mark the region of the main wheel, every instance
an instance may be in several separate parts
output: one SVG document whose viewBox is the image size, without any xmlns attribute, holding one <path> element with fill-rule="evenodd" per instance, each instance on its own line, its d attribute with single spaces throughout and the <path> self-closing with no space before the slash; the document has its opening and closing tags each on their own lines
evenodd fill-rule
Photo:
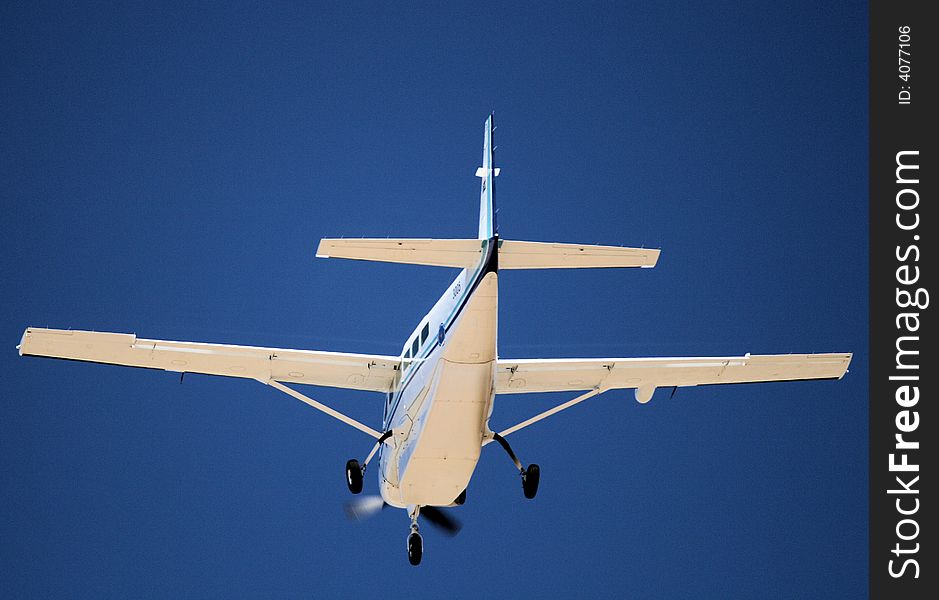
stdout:
<svg viewBox="0 0 939 600">
<path fill-rule="evenodd" d="M 363 472 L 361 467 L 356 459 L 350 459 L 346 465 L 346 478 L 348 487 L 351 493 L 358 494 L 363 490 Z"/>
<path fill-rule="evenodd" d="M 408 537 L 408 557 L 410 564 L 416 566 L 420 564 L 422 556 L 423 545 L 422 542 L 422 536 L 416 532 L 411 532 Z"/>
<path fill-rule="evenodd" d="M 540 470 L 538 464 L 530 464 L 522 476 L 522 481 L 523 491 L 526 498 L 532 499 L 536 496 L 540 479 Z"/>
</svg>

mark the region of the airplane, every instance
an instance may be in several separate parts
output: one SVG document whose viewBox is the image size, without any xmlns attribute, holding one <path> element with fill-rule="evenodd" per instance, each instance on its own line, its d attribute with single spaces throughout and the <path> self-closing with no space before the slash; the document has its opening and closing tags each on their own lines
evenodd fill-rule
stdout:
<svg viewBox="0 0 939 600">
<path fill-rule="evenodd" d="M 509 444 L 507 436 L 609 390 L 632 389 L 638 403 L 648 403 L 656 389 L 722 384 L 843 378 L 853 355 L 849 353 L 754 355 L 719 357 L 540 359 L 505 359 L 497 354 L 498 279 L 500 270 L 525 269 L 655 267 L 660 253 L 657 249 L 501 240 L 496 222 L 495 179 L 501 172 L 494 162 L 494 121 L 491 113 L 485 123 L 482 164 L 475 173 L 481 179 L 478 231 L 476 239 L 321 239 L 316 257 L 436 266 L 462 269 L 408 337 L 399 356 L 360 354 L 145 339 L 129 334 L 27 327 L 18 346 L 20 356 L 37 356 L 156 369 L 252 379 L 283 392 L 376 439 L 364 461 L 349 459 L 344 470 L 349 491 L 359 495 L 369 463 L 379 455 L 379 496 L 348 505 L 352 515 L 368 514 L 386 506 L 404 509 L 411 521 L 407 542 L 409 563 L 418 566 L 424 552 L 418 517 L 454 533 L 460 526 L 440 508 L 462 505 L 483 447 L 494 441 L 502 447 L 518 471 L 524 497 L 533 499 L 539 488 L 540 466 L 522 463 Z M 381 430 L 375 430 L 286 384 L 304 384 L 377 392 L 385 395 Z M 575 397 L 501 431 L 489 429 L 496 395 L 539 392 L 580 392 Z"/>
</svg>

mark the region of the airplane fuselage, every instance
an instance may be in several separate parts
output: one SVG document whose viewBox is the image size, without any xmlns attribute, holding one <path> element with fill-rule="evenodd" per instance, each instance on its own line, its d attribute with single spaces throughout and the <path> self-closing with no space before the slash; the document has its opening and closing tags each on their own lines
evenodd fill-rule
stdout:
<svg viewBox="0 0 939 600">
<path fill-rule="evenodd" d="M 476 466 L 488 428 L 487 423 L 493 407 L 497 332 L 498 281 L 497 237 L 479 242 L 485 245 L 483 259 L 475 269 L 464 269 L 412 333 L 403 351 L 399 386 L 386 398 L 384 430 L 394 432 L 380 450 L 380 492 L 385 502 L 396 507 L 450 505 L 467 486 Z"/>
</svg>

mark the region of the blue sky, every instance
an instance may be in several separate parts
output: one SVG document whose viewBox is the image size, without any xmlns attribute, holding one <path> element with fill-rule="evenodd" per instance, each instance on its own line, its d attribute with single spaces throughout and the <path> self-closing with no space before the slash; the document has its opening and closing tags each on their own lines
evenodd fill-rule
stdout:
<svg viewBox="0 0 939 600">
<path fill-rule="evenodd" d="M 0 596 L 275 597 L 406 594 L 416 597 L 476 597 L 481 593 L 655 597 L 862 597 L 867 590 L 867 3 L 805 4 L 740 3 L 510 7 L 467 4 L 453 8 L 242 4 L 69 6 L 4 4 L 0 9 L 1 340 L 0 497 Z M 344 520 L 344 462 L 369 452 L 368 438 L 273 390 L 252 382 L 131 369 L 17 357 L 14 347 L 26 325 L 138 333 L 141 337 L 393 354 L 455 274 L 452 270 L 313 259 L 316 242 L 323 236 L 474 237 L 484 119 L 496 114 L 499 220 L 502 238 L 662 247 L 656 269 L 510 272 L 500 276 L 500 354 L 505 357 L 595 357 L 851 351 L 856 357 L 843 381 L 733 386 L 660 391 L 649 405 L 638 406 L 627 391 L 606 394 L 512 436 L 517 454 L 543 468 L 538 499 L 525 501 L 512 466 L 497 447 L 486 448 L 459 514 L 465 530 L 454 540 L 426 531 L 424 565 L 411 569 L 405 556 L 406 516 L 394 510 L 359 525 Z M 311 388 L 311 394 L 378 427 L 381 396 Z M 505 427 L 569 395 L 498 397 L 492 424 Z M 372 471 L 365 491 L 378 490 Z"/>
</svg>

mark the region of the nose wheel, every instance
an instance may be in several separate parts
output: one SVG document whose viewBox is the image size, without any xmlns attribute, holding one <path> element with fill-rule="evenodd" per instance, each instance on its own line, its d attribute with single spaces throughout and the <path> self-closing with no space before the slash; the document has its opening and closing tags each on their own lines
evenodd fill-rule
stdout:
<svg viewBox="0 0 939 600">
<path fill-rule="evenodd" d="M 420 564 L 423 552 L 423 542 L 422 537 L 419 532 L 419 528 L 417 522 L 417 518 L 419 511 L 419 507 L 415 507 L 411 514 L 411 521 L 410 532 L 407 539 L 408 558 L 409 562 L 412 566 L 416 566 Z"/>
<path fill-rule="evenodd" d="M 408 550 L 408 560 L 411 565 L 416 566 L 420 564 L 422 558 L 423 546 L 422 536 L 416 531 L 412 531 L 408 536 L 407 544 Z"/>
</svg>

